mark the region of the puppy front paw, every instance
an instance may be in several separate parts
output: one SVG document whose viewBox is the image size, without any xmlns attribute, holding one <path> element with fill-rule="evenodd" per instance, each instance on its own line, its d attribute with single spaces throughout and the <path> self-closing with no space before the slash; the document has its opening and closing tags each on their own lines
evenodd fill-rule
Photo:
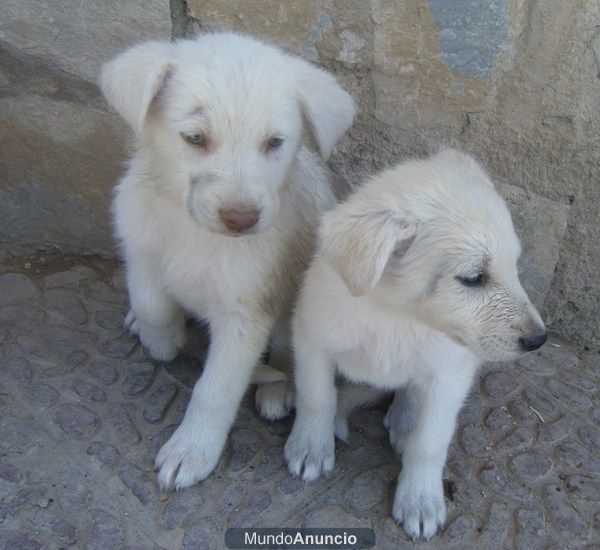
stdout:
<svg viewBox="0 0 600 550">
<path fill-rule="evenodd" d="M 442 483 L 441 479 L 433 488 L 430 477 L 420 482 L 416 477 L 403 477 L 402 474 L 396 490 L 392 514 L 395 520 L 402 525 L 407 535 L 411 537 L 413 541 L 422 540 L 428 540 L 435 535 L 438 529 L 444 526 L 446 512 Z"/>
<path fill-rule="evenodd" d="M 328 473 L 333 469 L 335 458 L 335 441 L 333 433 L 326 433 L 318 426 L 307 426 L 303 428 L 298 426 L 297 421 L 284 447 L 284 455 L 288 465 L 289 472 L 294 476 L 301 477 L 305 481 L 314 481 L 323 473 Z"/>
<path fill-rule="evenodd" d="M 133 335 L 139 335 L 139 325 L 134 312 L 131 308 L 126 315 L 123 322 L 123 327 L 127 330 Z"/>
<path fill-rule="evenodd" d="M 157 477 L 160 488 L 165 491 L 173 489 L 178 490 L 192 485 L 197 482 L 205 479 L 213 471 L 217 464 L 226 438 L 216 433 L 212 434 L 206 429 L 194 430 L 182 424 L 160 450 L 155 461 L 155 468 L 159 472 Z"/>
<path fill-rule="evenodd" d="M 294 405 L 294 388 L 292 383 L 285 381 L 261 383 L 257 388 L 255 396 L 255 404 L 258 411 L 262 417 L 270 421 L 282 419 L 289 414 Z"/>
</svg>

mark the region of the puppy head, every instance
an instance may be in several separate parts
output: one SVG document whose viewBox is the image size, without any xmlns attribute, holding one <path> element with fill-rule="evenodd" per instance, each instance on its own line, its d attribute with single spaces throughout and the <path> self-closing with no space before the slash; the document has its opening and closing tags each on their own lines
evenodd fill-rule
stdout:
<svg viewBox="0 0 600 550">
<path fill-rule="evenodd" d="M 526 351 L 539 348 L 546 340 L 546 331 L 540 316 L 519 282 L 517 267 L 520 247 L 507 207 L 484 172 L 472 158 L 455 151 L 447 150 L 427 160 L 406 163 L 377 177 L 338 208 L 326 215 L 321 231 L 322 252 L 344 279 L 353 296 L 367 295 L 382 307 L 407 313 L 454 339 L 484 360 L 509 360 Z"/>
<path fill-rule="evenodd" d="M 299 59 L 250 38 L 230 33 L 216 33 L 174 43 L 152 42 L 135 46 L 106 64 L 101 74 L 101 87 L 108 101 L 130 125 L 136 133 L 140 147 L 147 150 L 162 167 L 165 175 L 158 184 L 168 186 L 168 191 L 184 202 L 189 213 L 195 221 L 208 230 L 229 235 L 256 233 L 269 228 L 278 213 L 281 193 L 301 143 L 304 119 L 308 121 L 322 157 L 327 159 L 337 139 L 349 127 L 355 112 L 354 102 L 331 75 Z"/>
</svg>

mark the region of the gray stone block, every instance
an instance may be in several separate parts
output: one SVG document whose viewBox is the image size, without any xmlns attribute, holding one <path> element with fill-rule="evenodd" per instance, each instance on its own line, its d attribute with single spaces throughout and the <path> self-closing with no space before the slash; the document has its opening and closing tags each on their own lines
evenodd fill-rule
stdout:
<svg viewBox="0 0 600 550">
<path fill-rule="evenodd" d="M 520 275 L 522 283 L 534 303 L 539 306 L 543 306 L 550 290 L 559 258 L 562 241 L 566 230 L 570 209 L 569 205 L 556 201 L 507 183 L 500 183 L 498 187 L 499 192 L 506 200 L 512 215 L 516 230 L 522 244 L 522 254 L 519 264 Z"/>
</svg>

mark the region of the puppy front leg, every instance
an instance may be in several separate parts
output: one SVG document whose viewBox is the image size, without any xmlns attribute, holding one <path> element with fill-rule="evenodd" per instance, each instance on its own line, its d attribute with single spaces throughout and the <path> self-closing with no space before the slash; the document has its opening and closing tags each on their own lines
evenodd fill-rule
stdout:
<svg viewBox="0 0 600 550">
<path fill-rule="evenodd" d="M 296 476 L 300 476 L 306 481 L 316 480 L 322 473 L 332 471 L 334 464 L 335 439 L 334 434 L 334 423 L 336 408 L 335 365 L 322 351 L 310 348 L 314 347 L 304 338 L 296 337 L 294 343 L 296 362 L 295 380 L 296 384 L 296 416 L 293 428 L 284 448 L 284 452 L 290 473 Z"/>
<path fill-rule="evenodd" d="M 431 538 L 444 523 L 446 513 L 443 490 L 442 475 L 448 448 L 454 431 L 457 414 L 470 387 L 474 369 L 464 368 L 445 368 L 443 373 L 414 387 L 414 394 L 416 409 L 415 425 L 406 438 L 402 459 L 402 468 L 398 481 L 392 513 L 396 521 L 403 524 L 404 530 L 414 540 Z"/>
<path fill-rule="evenodd" d="M 230 315 L 213 323 L 210 327 L 211 339 L 209 351 L 202 376 L 195 386 L 182 423 L 158 453 L 155 463 L 161 488 L 167 489 L 173 486 L 177 489 L 186 487 L 206 478 L 216 466 L 243 396 L 259 358 L 266 345 L 271 326 L 270 320 L 249 318 L 238 315 Z"/>
<path fill-rule="evenodd" d="M 125 327 L 133 333 L 138 335 L 142 344 L 149 352 L 152 357 L 161 361 L 169 361 L 176 357 L 185 342 L 185 315 L 181 309 L 167 294 L 160 286 L 152 275 L 153 269 L 148 262 L 140 258 L 128 258 L 127 269 L 127 283 L 131 308 L 126 317 L 124 323 Z"/>
</svg>

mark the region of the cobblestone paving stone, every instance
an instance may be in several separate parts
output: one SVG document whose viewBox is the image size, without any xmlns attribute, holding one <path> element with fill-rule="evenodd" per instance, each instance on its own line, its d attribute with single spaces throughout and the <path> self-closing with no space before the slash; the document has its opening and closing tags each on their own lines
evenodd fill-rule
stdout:
<svg viewBox="0 0 600 550">
<path fill-rule="evenodd" d="M 337 443 L 337 467 L 330 477 L 307 485 L 287 475 L 281 452 L 292 421 L 269 423 L 256 416 L 251 391 L 246 396 L 219 466 L 207 481 L 178 493 L 162 494 L 156 486 L 152 459 L 181 419 L 195 379 L 199 376 L 207 342 L 204 329 L 192 325 L 187 352 L 169 364 L 152 363 L 137 342 L 120 328 L 127 304 L 121 272 L 96 262 L 93 268 L 79 264 L 57 271 L 50 268 L 33 273 L 12 266 L 0 269 L 0 548 L 222 548 L 225 528 L 236 526 L 365 526 L 375 528 L 378 549 L 411 545 L 389 514 L 401 462 L 392 451 L 382 424 L 383 410 L 364 410 L 353 414 L 349 444 Z M 449 517 L 444 531 L 428 544 L 432 547 L 593 547 L 600 544 L 600 361 L 597 353 L 573 349 L 557 339 L 513 365 L 487 365 L 462 412 L 444 473 Z"/>
</svg>

